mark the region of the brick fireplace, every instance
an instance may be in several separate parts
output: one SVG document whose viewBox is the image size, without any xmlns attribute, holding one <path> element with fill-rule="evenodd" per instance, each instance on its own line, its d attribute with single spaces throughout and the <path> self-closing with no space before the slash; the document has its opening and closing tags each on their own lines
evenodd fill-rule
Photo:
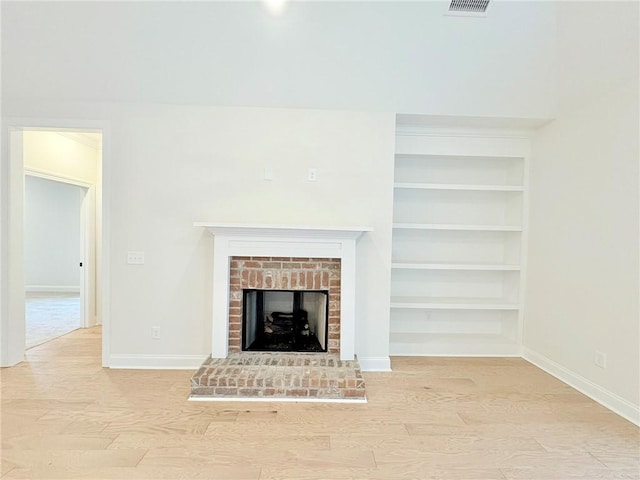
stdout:
<svg viewBox="0 0 640 480">
<path fill-rule="evenodd" d="M 328 308 L 326 319 L 312 319 L 326 321 L 326 333 L 322 322 L 322 333 L 318 333 L 326 347 L 323 351 L 338 354 L 340 350 L 340 282 L 341 262 L 339 258 L 283 257 L 248 257 L 234 256 L 230 258 L 229 291 L 229 324 L 228 353 L 236 353 L 243 350 L 243 334 L 246 338 L 247 326 L 243 319 L 247 312 L 244 311 L 243 292 L 250 290 L 257 290 L 263 292 L 328 292 Z M 305 331 L 301 328 L 299 333 L 296 325 L 292 325 L 289 337 L 292 342 Z M 316 323 L 309 321 L 312 325 L 311 332 L 315 337 Z M 260 329 L 271 328 L 261 322 L 265 319 L 260 319 Z M 277 327 L 271 323 L 273 329 Z"/>
<path fill-rule="evenodd" d="M 214 236 L 213 275 L 213 302 L 211 355 L 191 378 L 191 399 L 203 401 L 307 401 L 366 402 L 365 384 L 355 353 L 355 317 L 356 239 L 371 228 L 364 227 L 330 227 L 243 225 L 196 223 L 197 227 L 204 227 Z M 293 333 L 292 349 L 280 350 L 280 339 L 275 350 L 265 349 L 265 341 L 253 348 L 262 329 L 276 331 L 276 318 L 286 320 L 278 325 Z M 298 348 L 313 335 L 322 347 L 320 352 Z M 300 328 L 308 328 L 307 336 L 296 337 Z M 326 320 L 323 331 L 320 320 L 323 316 Z M 242 314 L 250 312 L 250 321 Z M 251 339 L 247 332 L 255 332 Z M 290 296 L 294 303 L 287 303 Z"/>
<path fill-rule="evenodd" d="M 213 280 L 213 308 L 211 350 L 211 358 L 227 358 L 228 354 L 239 351 L 241 330 L 238 321 L 242 314 L 242 304 L 241 290 L 253 286 L 268 289 L 279 288 L 294 290 L 299 288 L 324 289 L 324 280 L 328 280 L 329 302 L 329 351 L 339 353 L 340 360 L 352 361 L 355 357 L 355 315 L 356 239 L 372 229 L 368 227 L 252 225 L 197 223 L 194 226 L 206 228 L 214 237 Z M 240 264 L 234 262 L 244 262 L 240 270 Z"/>
</svg>

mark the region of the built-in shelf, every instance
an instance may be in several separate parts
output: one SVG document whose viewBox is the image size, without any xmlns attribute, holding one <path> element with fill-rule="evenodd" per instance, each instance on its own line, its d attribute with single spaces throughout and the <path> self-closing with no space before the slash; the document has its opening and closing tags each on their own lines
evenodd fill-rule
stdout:
<svg viewBox="0 0 640 480">
<path fill-rule="evenodd" d="M 394 172 L 394 186 L 390 329 L 390 354 L 395 355 L 518 355 L 520 351 L 523 318 L 522 301 L 527 192 L 527 160 L 530 144 L 526 137 L 511 137 L 509 132 L 429 129 L 410 128 L 400 125 L 397 132 Z"/>
<path fill-rule="evenodd" d="M 408 183 L 400 182 L 394 184 L 394 188 L 399 189 L 448 190 L 471 191 L 485 191 L 508 192 L 524 192 L 524 186 L 510 185 L 497 185 L 465 184 L 450 184 L 428 183 Z"/>
<path fill-rule="evenodd" d="M 468 225 L 456 224 L 430 224 L 408 223 L 393 223 L 393 229 L 422 230 L 446 230 L 469 231 L 491 231 L 514 232 L 520 232 L 523 230 L 522 226 L 502 225 Z"/>
<path fill-rule="evenodd" d="M 391 268 L 394 269 L 433 270 L 450 270 L 473 271 L 516 271 L 520 270 L 520 265 L 498 264 L 483 264 L 461 263 L 428 263 L 406 262 L 392 262 Z"/>
<path fill-rule="evenodd" d="M 436 334 L 404 332 L 397 333 L 391 332 L 390 337 L 390 355 L 438 356 L 517 356 L 521 352 L 516 340 L 500 334 Z"/>
<path fill-rule="evenodd" d="M 462 265 L 521 266 L 521 239 L 522 235 L 520 231 L 447 230 L 419 229 L 393 229 L 392 262 L 407 264 Z"/>
<path fill-rule="evenodd" d="M 397 223 L 438 224 L 469 225 L 504 225 L 517 226 L 521 225 L 522 192 L 512 191 L 484 190 L 413 189 L 394 189 L 394 200 L 393 219 Z"/>
<path fill-rule="evenodd" d="M 460 298 L 447 297 L 445 298 L 421 297 L 410 297 L 396 296 L 391 298 L 391 308 L 403 309 L 458 310 L 519 310 L 519 304 L 501 299 L 460 297 Z"/>
<path fill-rule="evenodd" d="M 395 182 L 400 183 L 446 184 L 465 185 L 504 185 L 521 187 L 524 183 L 524 158 L 507 156 L 488 156 L 480 155 L 479 149 L 475 148 L 476 152 L 471 155 L 443 155 L 441 150 L 439 153 L 423 154 L 416 152 L 410 154 L 406 151 L 400 152 L 409 148 L 422 148 L 417 145 L 403 145 L 404 140 L 412 141 L 412 139 L 405 138 L 396 143 Z M 451 144 L 451 149 L 459 149 L 460 145 Z M 413 140 L 418 140 L 414 135 Z M 462 143 L 466 139 L 461 139 Z"/>
</svg>

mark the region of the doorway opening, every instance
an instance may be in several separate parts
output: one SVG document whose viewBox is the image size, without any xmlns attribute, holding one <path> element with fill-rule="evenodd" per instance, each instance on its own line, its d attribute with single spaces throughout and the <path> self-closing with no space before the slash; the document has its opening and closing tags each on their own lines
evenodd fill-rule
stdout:
<svg viewBox="0 0 640 480">
<path fill-rule="evenodd" d="M 87 187 L 50 179 L 25 172 L 24 236 L 25 314 L 25 342 L 26 350 L 81 327 L 86 323 L 81 306 L 80 285 L 82 281 L 82 247 L 81 236 L 82 220 L 82 206 L 88 191 Z"/>
<path fill-rule="evenodd" d="M 94 131 L 25 129 L 22 132 L 22 160 L 24 172 L 24 200 L 23 211 L 24 233 L 25 348 L 29 349 L 77 329 L 94 326 L 100 323 L 97 255 L 100 250 L 100 238 L 97 231 L 100 225 L 95 192 L 99 188 L 102 141 L 102 134 Z"/>
<path fill-rule="evenodd" d="M 25 293 L 24 262 L 24 197 L 25 173 L 87 187 L 81 215 L 89 226 L 82 240 L 83 254 L 83 280 L 80 284 L 81 309 L 87 312 L 85 326 L 102 325 L 100 332 L 102 339 L 102 365 L 110 366 L 108 288 L 109 225 L 108 216 L 109 207 L 108 184 L 108 166 L 109 122 L 100 120 L 70 119 L 6 118 L 1 133 L 2 140 L 7 147 L 3 149 L 0 167 L 0 208 L 4 220 L 0 226 L 0 259 L 2 276 L 0 310 L 0 367 L 14 366 L 25 359 Z M 93 151 L 94 162 L 85 162 L 77 150 Z M 29 138 L 37 134 L 48 136 L 47 141 L 30 142 Z"/>
</svg>

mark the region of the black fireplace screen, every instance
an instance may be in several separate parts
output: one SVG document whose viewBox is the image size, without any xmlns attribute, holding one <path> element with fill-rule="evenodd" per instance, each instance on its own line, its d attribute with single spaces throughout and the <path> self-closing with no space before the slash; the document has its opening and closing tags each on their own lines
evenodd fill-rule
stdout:
<svg viewBox="0 0 640 480">
<path fill-rule="evenodd" d="M 244 289 L 243 294 L 242 351 L 268 351 L 323 352 L 327 351 L 328 324 L 328 291 L 308 290 L 270 290 Z"/>
</svg>

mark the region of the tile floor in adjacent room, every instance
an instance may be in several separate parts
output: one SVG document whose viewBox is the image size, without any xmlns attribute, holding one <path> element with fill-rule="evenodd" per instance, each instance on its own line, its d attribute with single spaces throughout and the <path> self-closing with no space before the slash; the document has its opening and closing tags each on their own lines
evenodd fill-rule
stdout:
<svg viewBox="0 0 640 480">
<path fill-rule="evenodd" d="M 26 348 L 30 348 L 70 332 L 80 327 L 80 298 L 78 293 L 40 292 L 27 292 L 25 296 L 25 326 Z"/>
</svg>

